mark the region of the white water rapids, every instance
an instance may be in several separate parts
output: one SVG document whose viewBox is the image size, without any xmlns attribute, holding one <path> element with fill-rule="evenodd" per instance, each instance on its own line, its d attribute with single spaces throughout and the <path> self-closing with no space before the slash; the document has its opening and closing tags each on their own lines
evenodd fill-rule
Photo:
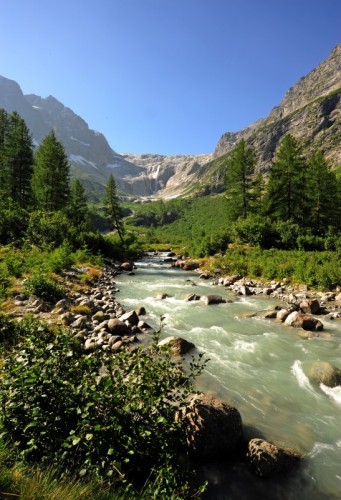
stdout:
<svg viewBox="0 0 341 500">
<path fill-rule="evenodd" d="M 267 297 L 236 297 L 223 288 L 212 285 L 195 274 L 171 268 L 168 264 L 162 264 L 154 258 L 137 263 L 137 268 L 134 275 L 121 275 L 117 277 L 117 285 L 120 290 L 116 297 L 127 311 L 143 305 L 148 313 L 143 319 L 157 330 L 160 325 L 160 316 L 165 317 L 162 337 L 178 335 L 194 343 L 198 352 L 204 352 L 209 361 L 204 373 L 198 382 L 198 388 L 230 401 L 240 411 L 244 425 L 252 437 L 262 437 L 277 444 L 293 448 L 303 453 L 305 457 L 299 470 L 285 478 L 267 481 L 256 478 L 250 474 L 243 475 L 237 470 L 225 470 L 218 466 L 203 468 L 203 476 L 209 479 L 211 486 L 206 498 L 219 499 L 251 499 L 258 498 L 275 500 L 290 499 L 313 500 L 341 498 L 341 387 L 331 388 L 317 384 L 309 379 L 307 374 L 312 363 L 317 360 L 327 361 L 341 369 L 341 321 L 321 318 L 325 328 L 319 337 L 309 340 L 300 337 L 297 330 L 283 325 L 275 321 L 258 317 L 248 317 L 248 313 L 260 311 L 277 302 Z M 218 294 L 234 302 L 208 306 L 201 302 L 187 302 L 182 298 L 190 292 L 199 295 Z M 163 300 L 156 298 L 162 291 L 171 296 Z"/>
</svg>

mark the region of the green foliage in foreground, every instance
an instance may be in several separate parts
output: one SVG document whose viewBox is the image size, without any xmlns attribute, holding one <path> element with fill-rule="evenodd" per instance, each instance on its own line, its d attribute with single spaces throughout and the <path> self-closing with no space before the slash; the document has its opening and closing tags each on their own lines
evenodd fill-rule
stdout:
<svg viewBox="0 0 341 500">
<path fill-rule="evenodd" d="M 20 327 L 19 342 L 7 354 L 2 368 L 0 389 L 1 423 L 2 438 L 7 440 L 17 458 L 25 462 L 45 466 L 52 466 L 81 478 L 94 477 L 108 485 L 120 484 L 127 491 L 142 487 L 148 480 L 157 485 L 156 497 L 171 498 L 176 490 L 179 498 L 183 498 L 188 490 L 188 467 L 178 463 L 178 455 L 185 443 L 186 437 L 183 429 L 175 417 L 177 411 L 187 406 L 187 397 L 193 390 L 193 382 L 203 369 L 203 363 L 199 359 L 192 362 L 186 373 L 182 364 L 173 360 L 169 349 L 158 347 L 156 337 L 149 348 L 139 348 L 132 351 L 125 350 L 114 355 L 99 351 L 85 356 L 76 339 L 61 329 L 51 328 L 28 317 Z M 18 328 L 13 322 L 8 327 L 12 331 Z"/>
</svg>

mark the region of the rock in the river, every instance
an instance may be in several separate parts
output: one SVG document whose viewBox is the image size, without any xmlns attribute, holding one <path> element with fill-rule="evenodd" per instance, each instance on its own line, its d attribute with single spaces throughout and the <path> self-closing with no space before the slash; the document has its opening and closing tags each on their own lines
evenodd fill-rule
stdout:
<svg viewBox="0 0 341 500">
<path fill-rule="evenodd" d="M 298 328 L 302 328 L 309 331 L 319 331 L 323 330 L 323 326 L 322 322 L 310 316 L 304 315 L 298 311 L 294 311 L 288 315 L 285 321 L 286 325 Z"/>
<path fill-rule="evenodd" d="M 195 294 L 187 294 L 184 298 L 185 301 L 195 301 L 200 300 L 200 296 Z"/>
<path fill-rule="evenodd" d="M 162 300 L 163 300 L 170 297 L 167 293 L 161 292 L 157 294 L 156 298 Z"/>
<path fill-rule="evenodd" d="M 142 320 L 140 320 L 137 325 L 140 330 L 152 330 L 152 328 L 149 324 Z"/>
<path fill-rule="evenodd" d="M 306 298 L 299 303 L 299 306 L 300 310 L 307 314 L 316 314 L 320 309 L 320 305 L 318 300 L 316 299 L 312 299 Z"/>
<path fill-rule="evenodd" d="M 252 470 L 259 476 L 264 477 L 268 477 L 289 471 L 291 469 L 296 466 L 301 458 L 301 455 L 293 450 L 283 448 L 258 438 L 254 438 L 248 442 L 247 461 Z"/>
<path fill-rule="evenodd" d="M 280 309 L 278 312 L 277 310 L 276 319 L 282 322 L 284 322 L 289 315 L 290 314 L 288 310 L 286 309 Z"/>
<path fill-rule="evenodd" d="M 170 345 L 171 348 L 173 353 L 179 355 L 183 355 L 190 351 L 191 349 L 196 348 L 194 344 L 180 337 L 176 336 L 169 336 L 158 343 L 159 346 Z"/>
<path fill-rule="evenodd" d="M 120 265 L 120 268 L 126 271 L 132 271 L 134 269 L 134 265 L 133 262 L 125 262 Z"/>
<path fill-rule="evenodd" d="M 138 317 L 137 313 L 133 310 L 126 313 L 119 317 L 119 318 L 122 322 L 129 321 L 127 322 L 131 325 L 137 325 L 139 320 Z"/>
<path fill-rule="evenodd" d="M 137 308 L 136 307 L 135 311 L 138 316 L 146 315 L 146 311 L 145 307 L 141 306 Z"/>
<path fill-rule="evenodd" d="M 227 302 L 219 295 L 210 294 L 208 295 L 201 296 L 200 300 L 206 304 L 207 305 L 218 304 Z"/>
<path fill-rule="evenodd" d="M 183 422 L 187 429 L 187 443 L 192 456 L 205 462 L 214 461 L 220 458 L 227 458 L 233 453 L 241 439 L 243 433 L 241 416 L 238 410 L 226 402 L 206 394 L 201 394 L 193 397 L 190 403 L 188 411 L 183 418 Z"/>
<path fill-rule="evenodd" d="M 317 382 L 322 383 L 327 386 L 332 388 L 341 385 L 341 370 L 330 363 L 326 361 L 315 361 L 309 370 L 308 376 Z"/>
</svg>

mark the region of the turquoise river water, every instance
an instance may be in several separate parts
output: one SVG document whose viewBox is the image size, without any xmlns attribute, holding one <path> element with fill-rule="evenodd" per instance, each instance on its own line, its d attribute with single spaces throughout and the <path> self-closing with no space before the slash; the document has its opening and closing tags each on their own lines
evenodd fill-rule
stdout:
<svg viewBox="0 0 341 500">
<path fill-rule="evenodd" d="M 160 315 L 165 317 L 162 336 L 178 335 L 194 343 L 198 352 L 204 352 L 209 361 L 204 373 L 198 382 L 198 388 L 230 401 L 240 411 L 245 429 L 254 437 L 263 437 L 272 442 L 294 448 L 306 455 L 299 469 L 287 477 L 274 480 L 260 480 L 246 470 L 224 464 L 204 467 L 201 472 L 202 479 L 208 479 L 210 484 L 206 498 L 247 500 L 257 498 L 276 500 L 297 499 L 306 500 L 341 499 L 341 386 L 332 389 L 310 382 L 307 374 L 312 363 L 317 360 L 328 361 L 341 369 L 341 320 L 323 320 L 324 330 L 318 338 L 307 340 L 300 337 L 297 330 L 271 320 L 255 317 L 249 318 L 247 314 L 265 309 L 277 302 L 266 297 L 236 297 L 222 287 L 212 285 L 195 274 L 175 269 L 159 261 L 154 257 L 137 263 L 137 268 L 134 275 L 121 275 L 117 277 L 117 285 L 120 290 L 116 298 L 128 311 L 142 305 L 146 308 L 147 316 L 143 319 L 156 329 L 160 327 Z M 212 293 L 218 294 L 234 302 L 224 304 L 207 306 L 200 302 L 187 302 L 182 298 L 189 293 L 200 295 Z M 157 295 L 163 291 L 171 296 L 164 300 L 158 299 Z"/>
</svg>

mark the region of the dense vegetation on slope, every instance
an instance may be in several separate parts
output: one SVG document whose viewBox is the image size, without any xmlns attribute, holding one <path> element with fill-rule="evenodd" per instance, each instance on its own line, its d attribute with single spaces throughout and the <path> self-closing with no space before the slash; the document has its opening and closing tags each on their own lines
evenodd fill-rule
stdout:
<svg viewBox="0 0 341 500">
<path fill-rule="evenodd" d="M 219 256 L 219 266 L 231 272 L 279 279 L 283 278 L 283 266 L 277 264 L 282 259 L 288 264 L 285 277 L 302 281 L 314 286 L 326 287 L 335 286 L 341 281 L 338 259 L 341 248 L 341 178 L 332 170 L 321 152 L 317 152 L 308 160 L 304 158 L 300 142 L 288 134 L 281 142 L 274 158 L 268 178 L 255 173 L 256 154 L 242 139 L 231 152 L 219 161 L 219 169 L 225 169 L 225 192 L 219 195 L 156 202 L 142 205 L 130 204 L 133 215 L 127 219 L 127 226 L 132 231 L 138 232 L 147 244 L 167 242 L 171 245 L 179 247 L 183 253 L 196 257 L 212 256 L 219 253 L 224 255 L 225 264 Z M 248 258 L 241 264 L 241 252 L 233 252 L 235 246 L 246 245 Z M 309 259 L 310 265 L 306 268 L 307 251 L 316 252 Z M 263 256 L 267 265 L 262 264 Z M 252 251 L 249 246 L 257 248 Z"/>
</svg>

